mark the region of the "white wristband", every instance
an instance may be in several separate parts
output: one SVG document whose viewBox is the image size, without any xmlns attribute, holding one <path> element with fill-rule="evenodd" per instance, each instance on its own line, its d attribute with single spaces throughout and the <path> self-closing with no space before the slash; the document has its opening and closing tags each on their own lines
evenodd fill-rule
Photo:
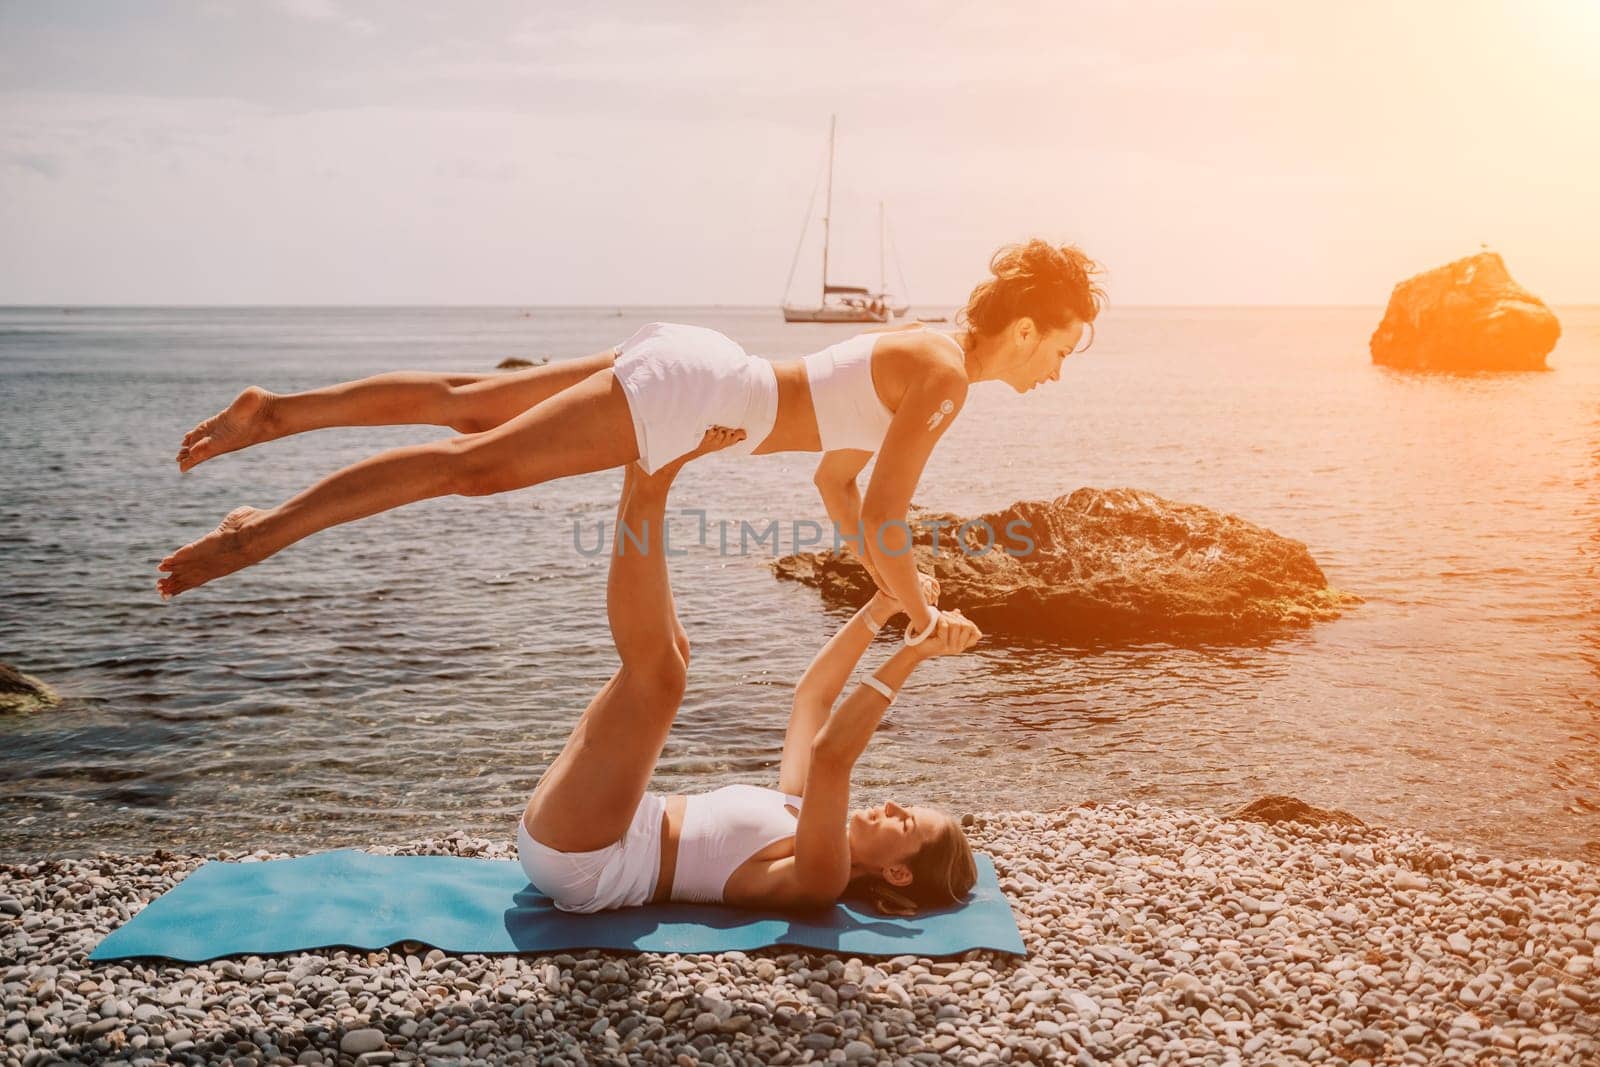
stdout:
<svg viewBox="0 0 1600 1067">
<path fill-rule="evenodd" d="M 910 626 L 905 630 L 904 644 L 909 647 L 913 647 L 923 642 L 935 630 L 940 618 L 940 612 L 933 611 L 933 620 L 925 630 L 920 635 L 914 635 Z"/>
<path fill-rule="evenodd" d="M 861 684 L 873 689 L 881 695 L 892 705 L 896 696 L 895 691 L 874 676 L 868 676 L 862 679 Z"/>
<path fill-rule="evenodd" d="M 858 613 L 861 620 L 873 635 L 878 633 L 882 630 L 883 623 L 875 623 L 872 618 L 871 614 L 867 607 L 863 606 Z"/>
</svg>

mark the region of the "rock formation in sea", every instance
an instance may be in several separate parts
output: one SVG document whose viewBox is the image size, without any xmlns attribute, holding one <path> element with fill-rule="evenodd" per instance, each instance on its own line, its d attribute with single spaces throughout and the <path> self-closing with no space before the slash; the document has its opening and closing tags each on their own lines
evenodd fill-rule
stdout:
<svg viewBox="0 0 1600 1067">
<path fill-rule="evenodd" d="M 1240 644 L 1335 617 L 1360 598 L 1331 589 L 1306 546 L 1231 515 L 1138 490 L 1082 488 L 1051 501 L 1025 501 L 972 519 L 919 511 L 913 518 L 913 552 L 920 570 L 940 579 L 944 607 L 959 607 L 988 634 L 1096 645 L 1158 641 Z M 776 576 L 816 587 L 830 606 L 858 605 L 869 596 L 874 585 L 861 565 L 835 551 L 799 553 L 773 563 Z"/>
<path fill-rule="evenodd" d="M 1290 796 L 1271 793 L 1241 807 L 1230 814 L 1228 818 L 1274 824 L 1286 822 L 1304 823 L 1315 826 L 1331 825 L 1366 826 L 1358 817 L 1340 809 L 1322 809 Z"/>
<path fill-rule="evenodd" d="M 30 711 L 59 703 L 59 696 L 48 686 L 37 679 L 16 670 L 9 665 L 0 662 L 0 713 Z"/>
<path fill-rule="evenodd" d="M 1545 359 L 1560 336 L 1560 323 L 1547 305 L 1512 280 L 1499 254 L 1484 251 L 1415 276 L 1395 286 L 1384 317 L 1369 341 L 1373 363 L 1405 369 L 1448 371 L 1515 371 L 1548 369 Z"/>
<path fill-rule="evenodd" d="M 507 357 L 497 364 L 496 369 L 505 370 L 520 369 L 548 363 L 548 357 L 541 357 L 536 361 L 518 357 Z"/>
</svg>

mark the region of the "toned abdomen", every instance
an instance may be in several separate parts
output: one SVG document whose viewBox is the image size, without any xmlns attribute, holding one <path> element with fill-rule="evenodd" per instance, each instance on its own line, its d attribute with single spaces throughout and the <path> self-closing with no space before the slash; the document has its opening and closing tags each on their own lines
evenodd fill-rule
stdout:
<svg viewBox="0 0 1600 1067">
<path fill-rule="evenodd" d="M 790 360 L 773 363 L 778 386 L 778 402 L 773 429 L 753 451 L 755 455 L 789 451 L 820 452 L 821 446 L 808 379 L 802 360 Z"/>
</svg>

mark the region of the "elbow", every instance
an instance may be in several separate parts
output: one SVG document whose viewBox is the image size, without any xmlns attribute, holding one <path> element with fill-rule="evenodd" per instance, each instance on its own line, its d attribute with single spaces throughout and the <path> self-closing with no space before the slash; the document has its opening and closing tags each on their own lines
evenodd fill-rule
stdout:
<svg viewBox="0 0 1600 1067">
<path fill-rule="evenodd" d="M 869 552 L 876 556 L 898 556 L 906 554 L 910 550 L 911 532 L 904 510 L 897 513 L 876 507 L 862 510 L 861 529 L 863 541 Z"/>
<path fill-rule="evenodd" d="M 838 901 L 841 894 L 830 894 L 822 891 L 809 889 L 802 891 L 795 896 L 792 902 L 793 910 L 801 912 L 820 912 L 832 908 Z"/>
<path fill-rule="evenodd" d="M 810 748 L 810 766 L 813 772 L 848 771 L 851 763 L 838 740 L 831 735 L 826 723 L 813 739 Z"/>
<path fill-rule="evenodd" d="M 848 870 L 841 872 L 831 872 L 826 876 L 820 876 L 807 880 L 799 895 L 798 906 L 812 910 L 822 910 L 831 908 L 843 897 L 848 886 L 849 880 Z"/>
<path fill-rule="evenodd" d="M 790 720 L 794 721 L 802 717 L 815 717 L 815 720 L 825 723 L 829 714 L 832 701 L 826 698 L 821 691 L 821 686 L 808 674 L 797 683 L 791 705 Z"/>
<path fill-rule="evenodd" d="M 882 493 L 869 492 L 862 501 L 860 509 L 862 523 L 877 526 L 889 524 L 905 523 L 909 507 L 908 502 L 896 502 Z"/>
</svg>

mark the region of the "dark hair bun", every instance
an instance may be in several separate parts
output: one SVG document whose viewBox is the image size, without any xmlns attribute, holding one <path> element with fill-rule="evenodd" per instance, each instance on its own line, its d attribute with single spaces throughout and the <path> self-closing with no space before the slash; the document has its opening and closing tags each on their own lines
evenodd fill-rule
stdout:
<svg viewBox="0 0 1600 1067">
<path fill-rule="evenodd" d="M 989 265 L 992 276 L 974 288 L 964 309 L 957 315 L 957 322 L 966 324 L 973 334 L 980 336 L 997 333 L 1022 316 L 1033 319 L 1041 329 L 1060 329 L 1074 320 L 1092 323 L 1106 302 L 1106 294 L 1091 278 L 1104 269 L 1074 245 L 1057 246 L 1036 237 L 1022 244 L 1005 245 L 994 254 Z"/>
</svg>

